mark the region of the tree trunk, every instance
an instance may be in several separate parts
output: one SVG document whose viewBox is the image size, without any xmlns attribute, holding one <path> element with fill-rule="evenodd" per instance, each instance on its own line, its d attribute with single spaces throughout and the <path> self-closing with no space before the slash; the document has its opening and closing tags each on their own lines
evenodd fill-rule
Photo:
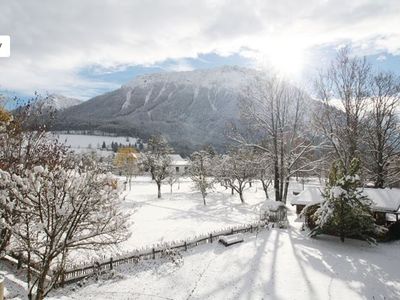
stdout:
<svg viewBox="0 0 400 300">
<path fill-rule="evenodd" d="M 158 194 L 158 198 L 161 198 L 161 183 L 157 182 Z"/>
<path fill-rule="evenodd" d="M 11 231 L 9 229 L 5 228 L 3 228 L 0 232 L 0 253 L 2 253 L 7 247 L 9 243 L 11 236 Z"/>
<path fill-rule="evenodd" d="M 243 190 L 241 188 L 238 193 L 239 193 L 239 196 L 242 204 L 245 203 L 243 194 Z"/>
<path fill-rule="evenodd" d="M 235 189 L 231 188 L 231 195 L 234 195 L 234 190 Z"/>
<path fill-rule="evenodd" d="M 41 269 L 40 277 L 38 280 L 37 288 L 36 293 L 35 300 L 43 300 L 45 296 L 44 294 L 45 290 L 45 282 L 47 274 L 49 270 L 49 265 L 48 267 L 47 262 L 43 267 L 42 271 Z"/>
<path fill-rule="evenodd" d="M 340 218 L 340 239 L 342 243 L 343 243 L 345 239 L 344 224 L 344 214 L 343 199 L 340 200 L 341 205 Z"/>
<path fill-rule="evenodd" d="M 289 178 L 287 178 L 285 182 L 284 189 L 284 193 L 282 201 L 286 204 L 288 192 L 289 182 Z"/>
<path fill-rule="evenodd" d="M 206 198 L 204 194 L 202 194 L 203 198 L 203 203 L 206 207 Z"/>
</svg>

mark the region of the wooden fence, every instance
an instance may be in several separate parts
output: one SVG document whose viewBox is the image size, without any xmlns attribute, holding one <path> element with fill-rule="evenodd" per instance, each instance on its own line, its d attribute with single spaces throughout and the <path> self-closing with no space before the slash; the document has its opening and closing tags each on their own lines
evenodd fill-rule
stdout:
<svg viewBox="0 0 400 300">
<path fill-rule="evenodd" d="M 258 231 L 266 226 L 268 222 L 262 221 L 261 221 L 250 224 L 237 226 L 195 237 L 195 238 L 183 241 L 167 243 L 140 250 L 136 250 L 124 255 L 93 263 L 89 265 L 75 266 L 69 270 L 64 271 L 60 278 L 59 285 L 62 286 L 65 284 L 77 282 L 88 276 L 105 272 L 106 271 L 111 270 L 115 267 L 124 264 L 134 264 L 142 260 L 154 259 L 162 257 L 166 252 L 168 250 L 182 250 L 186 251 L 191 248 L 204 244 L 211 243 L 218 240 L 220 236 L 229 235 L 237 233 L 241 233 Z"/>
</svg>

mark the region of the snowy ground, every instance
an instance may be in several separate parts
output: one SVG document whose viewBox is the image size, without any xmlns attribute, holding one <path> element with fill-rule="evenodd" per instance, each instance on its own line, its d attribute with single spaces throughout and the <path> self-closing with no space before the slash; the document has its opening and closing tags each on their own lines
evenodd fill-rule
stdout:
<svg viewBox="0 0 400 300">
<path fill-rule="evenodd" d="M 180 183 L 173 186 L 173 190 L 171 194 L 169 185 L 162 185 L 162 199 L 156 199 L 157 188 L 155 183 L 149 182 L 150 178 L 140 177 L 133 183 L 131 192 L 126 195 L 124 205 L 125 209 L 134 211 L 131 228 L 132 236 L 128 241 L 122 244 L 122 248 L 131 249 L 163 242 L 183 239 L 229 226 L 249 223 L 259 219 L 259 207 L 265 196 L 259 186 L 248 189 L 245 194 L 246 203 L 242 204 L 237 194 L 232 196 L 230 191 L 218 186 L 215 191 L 209 194 L 207 198 L 207 205 L 203 206 L 203 201 L 200 193 L 193 190 L 192 182 L 187 180 Z"/>
<path fill-rule="evenodd" d="M 399 263 L 400 259 L 399 242 L 371 246 L 360 241 L 348 240 L 343 244 L 336 238 L 326 237 L 311 239 L 299 230 L 300 223 L 295 222 L 293 212 L 290 221 L 291 225 L 290 229 L 273 229 L 254 235 L 245 235 L 245 242 L 226 248 L 217 243 L 201 246 L 184 253 L 182 263 L 177 265 L 167 260 L 143 262 L 135 266 L 125 266 L 118 270 L 114 279 L 92 283 L 77 289 L 70 287 L 56 292 L 51 298 L 64 300 L 77 299 L 341 299 L 400 299 L 400 290 Z"/>
<path fill-rule="evenodd" d="M 183 259 L 176 264 L 167 259 L 143 262 L 136 265 L 120 266 L 112 279 L 90 282 L 79 288 L 75 284 L 54 292 L 50 298 L 67 300 L 78 299 L 265 299 L 400 299 L 400 278 L 399 274 L 400 260 L 399 242 L 371 246 L 360 241 L 348 240 L 343 244 L 336 238 L 324 236 L 317 239 L 310 239 L 300 229 L 301 223 L 296 221 L 296 217 L 291 207 L 290 216 L 290 229 L 273 229 L 254 235 L 245 235 L 245 242 L 226 248 L 216 243 L 201 246 L 182 253 Z M 208 196 L 208 205 L 204 208 L 200 195 L 192 190 L 190 182 L 181 183 L 180 189 L 174 185 L 174 192 L 170 195 L 168 186 L 163 186 L 163 198 L 159 200 L 156 196 L 156 185 L 145 178 L 138 178 L 132 187 L 132 191 L 126 195 L 125 207 L 126 211 L 137 210 L 131 217 L 135 222 L 131 227 L 133 236 L 120 247 L 128 250 L 159 242 L 181 239 L 228 226 L 244 223 L 258 218 L 258 208 L 264 198 L 263 191 L 257 186 L 246 191 L 245 196 L 247 204 L 242 205 L 237 195 L 231 196 L 229 191 L 219 188 Z M 7 276 L 8 297 L 19 294 L 24 286 L 21 276 L 14 276 L 13 270 L 3 265 L 0 271 Z M 293 189 L 301 189 L 298 185 Z"/>
</svg>

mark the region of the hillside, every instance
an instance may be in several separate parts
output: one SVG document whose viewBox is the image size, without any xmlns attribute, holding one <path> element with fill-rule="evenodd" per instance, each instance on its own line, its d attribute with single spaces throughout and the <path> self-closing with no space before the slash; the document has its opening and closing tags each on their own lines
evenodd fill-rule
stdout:
<svg viewBox="0 0 400 300">
<path fill-rule="evenodd" d="M 246 88 L 258 77 L 262 76 L 262 73 L 251 69 L 235 67 L 223 67 L 215 69 L 199 70 L 183 72 L 168 72 L 139 76 L 119 89 L 93 98 L 79 105 L 71 107 L 60 113 L 56 125 L 57 130 L 73 129 L 94 129 L 145 138 L 154 133 L 162 133 L 180 153 L 187 153 L 206 144 L 212 144 L 218 149 L 224 149 L 227 141 L 225 133 L 231 122 L 237 123 L 240 119 L 239 102 L 244 97 Z"/>
</svg>

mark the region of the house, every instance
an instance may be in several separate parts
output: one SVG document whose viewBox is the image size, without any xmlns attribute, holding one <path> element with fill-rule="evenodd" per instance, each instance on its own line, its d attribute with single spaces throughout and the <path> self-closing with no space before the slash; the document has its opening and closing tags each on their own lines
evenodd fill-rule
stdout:
<svg viewBox="0 0 400 300">
<path fill-rule="evenodd" d="M 400 189 L 385 189 L 363 188 L 362 191 L 363 195 L 369 198 L 372 202 L 371 209 L 378 225 L 386 225 L 399 220 L 400 210 Z M 293 198 L 291 202 L 292 205 L 296 206 L 296 213 L 300 214 L 305 206 L 319 204 L 323 202 L 322 190 L 318 188 L 310 188 L 305 190 Z"/>
<path fill-rule="evenodd" d="M 189 165 L 189 160 L 183 158 L 178 154 L 170 154 L 169 156 L 171 159 L 170 168 L 172 172 L 178 175 L 182 175 L 186 172 Z"/>
</svg>

